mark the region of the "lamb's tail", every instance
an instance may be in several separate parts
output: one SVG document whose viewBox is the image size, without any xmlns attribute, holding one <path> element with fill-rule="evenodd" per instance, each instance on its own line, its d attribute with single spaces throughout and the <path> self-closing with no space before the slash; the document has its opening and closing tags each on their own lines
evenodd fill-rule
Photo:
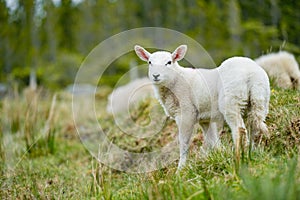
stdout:
<svg viewBox="0 0 300 200">
<path fill-rule="evenodd" d="M 255 85 L 251 88 L 250 93 L 250 102 L 248 116 L 248 122 L 250 126 L 251 130 L 251 136 L 252 140 L 261 140 L 262 136 L 264 136 L 268 137 L 269 135 L 268 129 L 266 123 L 265 125 L 265 120 L 268 113 L 269 98 L 270 94 L 269 87 L 266 85 L 264 88 L 260 85 Z"/>
</svg>

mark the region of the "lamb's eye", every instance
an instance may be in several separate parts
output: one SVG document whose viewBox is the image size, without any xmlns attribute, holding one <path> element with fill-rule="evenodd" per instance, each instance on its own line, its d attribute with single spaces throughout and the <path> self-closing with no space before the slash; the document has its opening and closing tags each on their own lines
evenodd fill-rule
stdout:
<svg viewBox="0 0 300 200">
<path fill-rule="evenodd" d="M 173 62 L 169 61 L 165 64 L 167 65 L 171 65 L 171 63 Z"/>
<path fill-rule="evenodd" d="M 149 61 L 148 64 L 151 65 L 151 61 Z"/>
</svg>

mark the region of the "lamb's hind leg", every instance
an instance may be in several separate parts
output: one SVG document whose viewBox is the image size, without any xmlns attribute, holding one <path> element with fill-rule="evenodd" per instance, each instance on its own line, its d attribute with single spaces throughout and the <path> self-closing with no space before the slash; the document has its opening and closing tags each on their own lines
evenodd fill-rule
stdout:
<svg viewBox="0 0 300 200">
<path fill-rule="evenodd" d="M 275 81 L 277 82 L 278 86 L 283 88 L 285 89 L 289 89 L 293 88 L 293 84 L 291 78 L 287 73 L 284 73 L 280 75 Z"/>
<path fill-rule="evenodd" d="M 237 167 L 238 168 L 240 161 L 241 150 L 243 153 L 245 146 L 245 142 L 247 134 L 247 133 L 244 122 L 240 113 L 241 112 L 237 110 L 236 112 L 226 112 L 224 116 L 226 121 L 229 126 L 231 130 L 233 140 L 235 149 L 235 156 Z"/>
<path fill-rule="evenodd" d="M 202 131 L 203 131 L 204 139 L 203 149 L 206 153 L 206 151 L 211 149 L 215 147 L 219 147 L 220 146 L 219 133 L 218 127 L 216 122 L 212 122 L 210 123 L 201 123 Z"/>
<path fill-rule="evenodd" d="M 250 110 L 248 114 L 248 122 L 251 128 L 251 132 L 250 135 L 252 144 L 252 148 L 255 143 L 258 144 L 262 143 L 261 142 L 262 136 L 268 136 L 269 135 L 267 126 L 264 121 L 265 121 L 266 116 L 267 112 L 267 106 L 265 102 L 265 100 L 261 99 L 262 100 L 256 99 L 251 102 L 251 106 Z"/>
<path fill-rule="evenodd" d="M 246 128 L 243 120 L 241 115 L 239 111 L 235 111 L 237 112 L 226 112 L 224 116 L 225 119 L 231 130 L 233 140 L 235 147 L 237 146 L 240 140 L 241 135 L 241 131 L 242 129 L 245 133 L 246 132 Z"/>
</svg>

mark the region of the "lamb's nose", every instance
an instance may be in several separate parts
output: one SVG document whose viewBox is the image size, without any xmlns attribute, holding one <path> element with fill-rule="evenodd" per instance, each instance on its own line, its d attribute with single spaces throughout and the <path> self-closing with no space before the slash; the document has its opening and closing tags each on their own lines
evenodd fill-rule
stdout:
<svg viewBox="0 0 300 200">
<path fill-rule="evenodd" d="M 160 75 L 161 74 L 155 74 L 151 75 L 153 76 L 156 81 Z"/>
</svg>

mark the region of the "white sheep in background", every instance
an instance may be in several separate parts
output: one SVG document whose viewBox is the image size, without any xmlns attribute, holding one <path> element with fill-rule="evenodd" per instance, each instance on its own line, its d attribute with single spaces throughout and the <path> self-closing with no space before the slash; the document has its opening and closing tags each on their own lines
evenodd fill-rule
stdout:
<svg viewBox="0 0 300 200">
<path fill-rule="evenodd" d="M 271 53 L 260 57 L 255 60 L 267 73 L 269 77 L 274 79 L 276 85 L 285 89 L 292 88 L 300 90 L 300 73 L 298 64 L 294 56 L 291 54 L 287 52 L 283 51 L 276 53 Z"/>
<path fill-rule="evenodd" d="M 136 45 L 135 52 L 141 60 L 148 62 L 149 66 L 148 75 L 154 86 L 155 94 L 164 109 L 166 114 L 175 120 L 179 131 L 179 138 L 180 157 L 178 169 L 182 168 L 186 161 L 189 147 L 189 143 L 195 124 L 199 122 L 203 130 L 204 136 L 204 149 L 211 148 L 219 145 L 219 131 L 225 120 L 231 129 L 233 140 L 236 147 L 239 142 L 240 135 L 239 132 L 240 128 L 246 129 L 243 119 L 243 111 L 247 111 L 248 118 L 251 128 L 252 134 L 266 134 L 268 130 L 264 121 L 268 112 L 268 107 L 270 95 L 269 80 L 266 72 L 251 59 L 242 57 L 236 57 L 230 58 L 223 62 L 220 67 L 213 69 L 201 69 L 183 68 L 176 62 L 182 60 L 187 50 L 187 45 L 181 45 L 172 53 L 161 51 L 150 53 L 140 46 Z"/>
<path fill-rule="evenodd" d="M 147 77 L 143 77 L 145 78 L 140 78 L 132 81 L 127 84 L 114 89 L 112 93 L 108 96 L 107 112 L 111 114 L 117 114 L 124 113 L 129 110 L 130 105 L 137 103 L 143 99 L 149 96 L 154 96 L 153 93 L 152 85 L 150 81 Z"/>
</svg>

